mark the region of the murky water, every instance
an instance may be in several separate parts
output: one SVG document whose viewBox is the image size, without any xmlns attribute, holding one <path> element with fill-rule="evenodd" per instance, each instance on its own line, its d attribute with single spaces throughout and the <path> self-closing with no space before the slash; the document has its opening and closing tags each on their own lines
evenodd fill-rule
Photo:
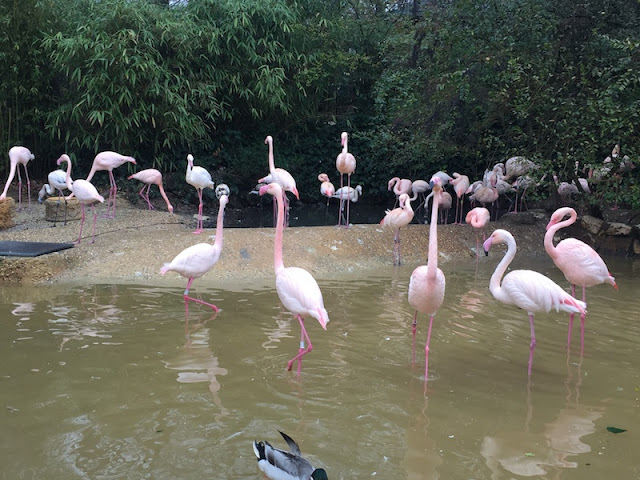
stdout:
<svg viewBox="0 0 640 480">
<path fill-rule="evenodd" d="M 525 477 L 560 479 L 640 478 L 640 383 L 638 348 L 640 341 L 640 283 L 634 277 L 640 263 L 621 259 L 607 259 L 621 290 L 602 285 L 588 290 L 589 309 L 584 356 L 579 356 L 579 328 L 575 330 L 572 353 L 566 354 L 567 316 L 560 314 L 539 315 L 536 326 L 538 341 L 530 383 L 527 378 L 529 330 L 525 312 L 498 304 L 488 292 L 488 279 L 499 257 L 493 256 L 454 270 L 444 265 L 448 291 L 433 328 L 427 397 L 423 395 L 423 349 L 418 347 L 418 362 L 411 366 L 411 308 L 405 299 L 412 266 L 378 271 L 376 275 L 319 281 L 331 319 L 326 332 L 313 320 L 306 321 L 314 349 L 304 360 L 300 379 L 284 368 L 298 348 L 299 327 L 282 308 L 272 288 L 205 288 L 215 284 L 215 275 L 197 281 L 191 293 L 216 303 L 223 311 L 214 319 L 208 310 L 193 304 L 186 323 L 180 288 L 107 285 L 64 287 L 3 287 L 0 294 L 1 451 L 2 479 L 261 479 L 250 445 L 255 438 L 283 447 L 277 428 L 290 434 L 314 463 L 327 469 L 330 479 L 505 479 Z M 536 259 L 534 267 L 564 285 L 564 279 L 551 263 Z M 427 320 L 419 319 L 418 345 L 425 345 Z M 606 431 L 611 425 L 628 431 L 617 434 Z"/>
</svg>

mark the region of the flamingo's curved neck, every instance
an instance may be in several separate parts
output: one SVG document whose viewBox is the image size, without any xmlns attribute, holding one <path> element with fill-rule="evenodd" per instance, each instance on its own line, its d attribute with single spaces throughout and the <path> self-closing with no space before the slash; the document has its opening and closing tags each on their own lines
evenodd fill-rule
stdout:
<svg viewBox="0 0 640 480">
<path fill-rule="evenodd" d="M 12 181 L 15 175 L 16 170 L 17 166 L 17 162 L 12 160 L 10 166 L 10 172 L 2 194 L 1 196 L 3 197 L 5 196 Z"/>
<path fill-rule="evenodd" d="M 223 223 L 225 204 L 221 203 L 218 211 L 216 228 L 214 245 L 220 250 L 222 249 L 223 241 Z"/>
<path fill-rule="evenodd" d="M 569 226 L 573 224 L 577 219 L 577 213 L 573 210 L 572 210 L 568 219 L 564 220 L 553 225 L 546 231 L 544 238 L 544 246 L 547 253 L 552 259 L 555 259 L 557 255 L 557 250 L 553 243 L 553 239 L 556 232 L 561 229 Z"/>
<path fill-rule="evenodd" d="M 438 256 L 437 231 L 438 211 L 441 198 L 441 192 L 439 189 L 437 192 L 433 191 L 432 193 L 433 197 L 430 228 L 429 233 L 428 260 L 427 267 L 427 277 L 431 277 L 435 278 L 438 266 Z"/>
<path fill-rule="evenodd" d="M 193 162 L 189 160 L 188 160 L 186 172 L 186 178 L 188 182 L 190 180 L 193 168 Z"/>
<path fill-rule="evenodd" d="M 275 166 L 273 148 L 273 141 L 269 139 L 268 144 L 268 160 L 270 173 L 273 173 L 275 170 Z"/>
<path fill-rule="evenodd" d="M 73 188 L 71 178 L 71 170 L 72 166 L 70 158 L 62 160 L 67 162 L 66 177 L 66 183 L 67 189 L 68 189 L 73 192 Z"/>
<path fill-rule="evenodd" d="M 276 196 L 277 210 L 275 239 L 274 244 L 274 268 L 277 276 L 284 269 L 283 256 L 283 241 L 284 219 L 284 205 L 282 195 L 284 195 L 284 191 L 282 191 L 281 195 Z"/>
<path fill-rule="evenodd" d="M 496 299 L 500 300 L 502 291 L 501 282 L 505 272 L 515 256 L 516 252 L 516 245 L 514 239 L 506 239 L 507 246 L 507 250 L 503 258 L 497 266 L 490 280 L 490 290 Z"/>
<path fill-rule="evenodd" d="M 158 185 L 159 189 L 161 195 L 165 201 L 169 210 L 172 210 L 173 208 L 164 190 L 162 182 L 161 181 Z M 217 236 L 217 231 L 216 234 Z"/>
</svg>

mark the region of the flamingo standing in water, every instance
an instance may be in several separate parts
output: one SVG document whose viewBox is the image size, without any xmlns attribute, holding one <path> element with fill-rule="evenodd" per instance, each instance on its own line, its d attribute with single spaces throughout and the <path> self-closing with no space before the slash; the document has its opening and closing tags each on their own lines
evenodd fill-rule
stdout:
<svg viewBox="0 0 640 480">
<path fill-rule="evenodd" d="M 336 157 L 336 168 L 340 174 L 340 188 L 345 187 L 343 176 L 347 174 L 347 187 L 350 188 L 350 176 L 355 172 L 356 166 L 356 159 L 348 150 L 348 132 L 342 132 L 341 137 L 342 152 Z M 343 225 L 348 228 L 349 226 L 349 203 L 347 200 L 346 207 L 346 223 Z M 344 204 L 345 200 L 341 199 L 340 204 L 340 212 L 342 212 L 344 208 Z M 342 213 L 340 213 L 338 226 L 340 226 L 342 221 Z"/>
<path fill-rule="evenodd" d="M 394 230 L 394 266 L 399 266 L 401 263 L 400 238 L 399 236 L 401 228 L 409 224 L 414 219 L 414 212 L 411 206 L 411 200 L 408 194 L 404 193 L 399 196 L 399 202 L 400 206 L 392 210 L 387 210 L 385 216 L 380 222 L 380 224 Z"/>
<path fill-rule="evenodd" d="M 600 284 L 607 283 L 618 289 L 615 279 L 610 273 L 604 261 L 593 248 L 581 241 L 574 238 L 568 238 L 563 240 L 554 247 L 553 238 L 556 232 L 575 223 L 577 219 L 577 213 L 572 207 L 562 207 L 553 213 L 547 226 L 544 241 L 545 250 L 552 259 L 557 267 L 561 270 L 567 280 L 571 284 L 572 294 L 575 298 L 576 285 L 582 287 L 582 301 L 586 303 L 586 288 Z M 585 316 L 581 311 L 581 352 L 584 347 L 584 328 Z M 574 316 L 575 312 L 570 312 L 568 339 L 568 346 L 570 345 Z M 571 216 L 567 220 L 563 220 L 567 215 Z"/>
<path fill-rule="evenodd" d="M 198 217 L 197 221 L 196 230 L 192 233 L 199 234 L 203 231 L 203 220 L 202 216 L 203 208 L 203 188 L 209 188 L 214 189 L 214 183 L 209 172 L 203 167 L 193 165 L 194 159 L 193 155 L 188 154 L 187 159 L 188 163 L 185 178 L 187 183 L 196 188 L 199 199 Z"/>
<path fill-rule="evenodd" d="M 214 244 L 205 243 L 201 243 L 188 247 L 181 252 L 170 262 L 164 264 L 160 271 L 163 276 L 169 271 L 174 271 L 188 279 L 187 285 L 183 295 L 185 303 L 185 314 L 188 315 L 188 302 L 191 301 L 210 307 L 217 313 L 219 310 L 217 306 L 189 296 L 189 290 L 194 279 L 201 277 L 214 267 L 220 256 L 223 244 L 223 227 L 224 209 L 228 202 L 228 195 L 220 195 Z"/>
<path fill-rule="evenodd" d="M 456 206 L 456 214 L 454 224 L 462 224 L 462 220 L 464 205 L 464 196 L 469 188 L 470 184 L 469 177 L 465 175 L 462 175 L 456 172 L 452 174 L 454 178 L 449 182 L 454 186 L 454 190 L 457 197 Z"/>
<path fill-rule="evenodd" d="M 483 247 L 487 255 L 493 243 L 507 243 L 507 251 L 495 270 L 490 281 L 490 291 L 497 300 L 505 304 L 514 305 L 528 312 L 531 336 L 529 361 L 528 366 L 528 375 L 531 375 L 533 355 L 536 345 L 536 340 L 534 326 L 534 313 L 549 312 L 552 308 L 558 311 L 586 314 L 586 303 L 577 300 L 546 276 L 531 270 L 513 270 L 503 277 L 505 272 L 515 256 L 516 252 L 516 243 L 512 234 L 505 230 L 498 229 L 484 242 Z"/>
<path fill-rule="evenodd" d="M 268 161 L 270 174 L 258 180 L 258 183 L 278 183 L 284 191 L 288 191 L 294 194 L 299 201 L 299 194 L 296 186 L 296 182 L 292 175 L 285 169 L 275 167 L 273 144 L 273 139 L 271 136 L 267 136 L 264 143 L 268 145 Z M 288 226 L 289 208 L 289 201 L 285 194 L 284 198 L 285 206 L 285 215 L 283 219 L 284 225 Z M 277 206 L 274 198 L 274 224 L 277 216 Z"/>
<path fill-rule="evenodd" d="M 63 190 L 67 189 L 66 180 L 66 172 L 60 169 L 56 169 L 48 174 L 48 183 L 45 183 L 38 194 L 38 202 L 42 203 L 47 196 L 51 196 L 56 190 L 58 193 L 58 199 L 56 205 L 56 209 L 53 227 L 56 226 L 59 207 L 61 202 L 60 199 L 62 198 L 65 204 L 64 221 L 65 227 L 67 223 L 67 201 L 63 194 Z"/>
<path fill-rule="evenodd" d="M 408 298 L 409 303 L 415 310 L 412 326 L 412 361 L 415 362 L 415 344 L 417 325 L 417 316 L 418 312 L 428 315 L 430 319 L 425 348 L 425 389 L 428 376 L 428 367 L 430 340 L 434 316 L 444 300 L 445 288 L 445 277 L 443 273 L 438 267 L 437 223 L 438 207 L 442 197 L 442 180 L 435 176 L 431 180 L 433 198 L 429 231 L 428 263 L 418 267 L 412 272 L 409 285 Z"/>
<path fill-rule="evenodd" d="M 297 267 L 284 267 L 283 258 L 283 235 L 284 225 L 283 221 L 284 211 L 283 199 L 284 192 L 281 186 L 276 182 L 260 187 L 259 195 L 269 193 L 276 199 L 277 207 L 277 217 L 274 247 L 274 266 L 276 278 L 276 289 L 279 297 L 286 309 L 296 316 L 301 327 L 300 347 L 297 355 L 288 362 L 287 369 L 291 370 L 294 362 L 298 361 L 297 374 L 300 376 L 302 357 L 311 351 L 313 347 L 306 330 L 303 317 L 310 316 L 317 319 L 324 330 L 329 321 L 328 314 L 324 306 L 322 294 L 316 281 L 308 271 Z M 305 340 L 309 345 L 305 349 Z"/>
<path fill-rule="evenodd" d="M 108 171 L 110 183 L 110 190 L 107 205 L 107 212 L 106 216 L 110 218 L 115 218 L 116 210 L 116 203 L 117 185 L 113 174 L 113 170 L 127 162 L 136 164 L 136 160 L 130 156 L 125 156 L 113 151 L 105 151 L 97 154 L 95 158 L 91 169 L 86 181 L 90 182 L 92 178 L 97 171 Z"/>
<path fill-rule="evenodd" d="M 81 205 L 81 219 L 79 235 L 77 240 L 74 244 L 81 244 L 82 231 L 85 220 L 85 205 L 91 205 L 93 216 L 94 216 L 91 243 L 95 243 L 95 232 L 97 220 L 97 213 L 95 209 L 95 202 L 104 203 L 104 197 L 98 193 L 97 189 L 88 180 L 77 179 L 72 182 L 71 177 L 71 170 L 72 166 L 70 158 L 67 154 L 63 154 L 57 161 L 58 167 L 63 162 L 67 162 L 66 179 L 67 188 L 72 192 L 67 198 L 75 197 Z"/>
<path fill-rule="evenodd" d="M 8 178 L 3 191 L 0 195 L 0 201 L 5 200 L 7 192 L 17 170 L 18 176 L 18 194 L 19 208 L 21 208 L 21 202 L 22 182 L 19 167 L 19 165 L 22 165 L 24 169 L 27 181 L 28 203 L 30 208 L 30 182 L 27 167 L 27 163 L 35 158 L 28 148 L 21 146 L 15 146 L 10 149 L 8 153 L 10 161 L 10 170 Z"/>
<path fill-rule="evenodd" d="M 476 207 L 469 211 L 466 217 L 466 223 L 470 224 L 476 231 L 476 257 L 479 257 L 479 230 L 483 229 L 490 221 L 490 214 L 489 210 L 483 207 Z M 485 239 L 484 231 L 483 232 L 483 243 Z"/>
<path fill-rule="evenodd" d="M 168 198 L 167 197 L 163 187 L 162 176 L 161 172 L 154 168 L 150 169 L 146 169 L 129 176 L 128 179 L 137 179 L 145 184 L 140 191 L 139 194 L 147 203 L 150 210 L 154 208 L 151 203 L 149 197 L 149 192 L 152 185 L 157 185 L 161 195 L 165 201 L 169 212 L 173 214 L 173 208 Z"/>
</svg>

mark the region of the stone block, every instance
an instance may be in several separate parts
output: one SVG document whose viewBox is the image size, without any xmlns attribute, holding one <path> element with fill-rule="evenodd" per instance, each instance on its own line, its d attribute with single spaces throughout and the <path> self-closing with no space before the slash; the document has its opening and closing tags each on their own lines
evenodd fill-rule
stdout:
<svg viewBox="0 0 640 480">
<path fill-rule="evenodd" d="M 63 222 L 65 218 L 65 208 L 66 210 L 66 221 L 79 220 L 81 217 L 81 205 L 76 198 L 68 199 L 65 205 L 64 197 L 50 197 L 45 200 L 45 220 L 53 222 L 55 221 L 59 222 Z"/>
</svg>

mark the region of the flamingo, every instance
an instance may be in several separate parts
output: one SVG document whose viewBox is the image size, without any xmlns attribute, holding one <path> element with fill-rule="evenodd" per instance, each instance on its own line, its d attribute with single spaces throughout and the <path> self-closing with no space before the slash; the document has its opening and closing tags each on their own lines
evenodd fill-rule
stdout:
<svg viewBox="0 0 640 480">
<path fill-rule="evenodd" d="M 300 375 L 301 369 L 302 357 L 312 351 L 313 347 L 306 330 L 303 317 L 310 316 L 317 320 L 325 331 L 329 320 L 328 314 L 324 306 L 322 294 L 316 281 L 308 271 L 297 267 L 284 267 L 283 258 L 283 253 L 284 207 L 283 203 L 284 191 L 278 183 L 273 182 L 260 188 L 259 195 L 269 193 L 276 199 L 277 207 L 277 217 L 274 247 L 274 266 L 276 278 L 276 289 L 279 297 L 285 308 L 295 315 L 301 327 L 301 335 L 299 352 L 287 363 L 287 369 L 291 370 L 294 362 L 298 361 L 297 374 Z M 305 349 L 305 339 L 308 345 Z"/>
<path fill-rule="evenodd" d="M 335 194 L 335 189 L 334 185 L 330 181 L 328 175 L 325 173 L 320 173 L 317 178 L 321 182 L 320 191 L 323 196 L 327 197 L 327 206 L 329 205 L 329 201 L 331 197 Z"/>
<path fill-rule="evenodd" d="M 469 177 L 465 175 L 460 174 L 456 172 L 452 174 L 454 178 L 449 182 L 454 186 L 454 190 L 457 197 L 456 206 L 456 215 L 454 223 L 457 224 L 462 224 L 462 218 L 464 207 L 464 196 L 470 185 Z"/>
<path fill-rule="evenodd" d="M 412 192 L 411 201 L 414 202 L 421 196 L 421 200 L 416 209 L 417 212 L 424 204 L 425 200 L 425 193 L 431 188 L 428 182 L 424 180 L 419 179 L 412 182 Z"/>
<path fill-rule="evenodd" d="M 518 212 L 517 211 L 518 195 L 520 194 L 520 210 L 522 212 L 525 200 L 524 199 L 527 189 L 533 186 L 534 187 L 540 186 L 546 177 L 546 174 L 544 174 L 537 183 L 531 176 L 525 175 L 518 177 L 516 181 L 512 184 L 516 189 L 516 193 L 514 205 L 514 213 Z M 520 191 L 522 191 L 521 195 Z"/>
<path fill-rule="evenodd" d="M 110 183 L 110 188 L 109 197 L 107 203 L 107 217 L 111 218 L 115 218 L 116 208 L 116 203 L 117 185 L 113 174 L 113 170 L 127 162 L 136 164 L 136 160 L 130 156 L 125 156 L 112 151 L 104 151 L 99 153 L 98 153 L 94 159 L 92 167 L 86 179 L 89 183 L 96 172 L 105 170 L 108 171 Z"/>
<path fill-rule="evenodd" d="M 577 219 L 577 212 L 571 207 L 562 207 L 553 213 L 547 226 L 544 241 L 544 246 L 546 251 L 571 285 L 572 294 L 575 298 L 575 286 L 582 286 L 582 301 L 586 303 L 586 288 L 600 284 L 607 283 L 618 289 L 615 279 L 610 273 L 604 261 L 593 248 L 581 241 L 574 238 L 568 238 L 561 241 L 554 248 L 553 239 L 556 232 L 575 223 Z M 581 352 L 584 347 L 584 314 L 581 314 Z M 573 311 L 570 315 L 568 337 L 568 345 L 570 345 L 574 315 Z M 562 220 L 569 214 L 568 220 Z"/>
<path fill-rule="evenodd" d="M 296 186 L 296 182 L 292 175 L 285 169 L 275 167 L 273 145 L 273 139 L 271 136 L 267 136 L 264 143 L 268 145 L 268 161 L 270 174 L 258 180 L 258 183 L 264 183 L 268 184 L 274 182 L 279 184 L 284 191 L 288 191 L 294 194 L 299 201 L 299 194 Z M 285 226 L 288 225 L 289 207 L 289 201 L 285 194 L 284 199 L 286 210 L 286 214 L 282 221 L 285 222 Z M 275 220 L 277 207 L 274 200 L 274 222 Z"/>
<path fill-rule="evenodd" d="M 390 228 L 394 230 L 394 266 L 399 266 L 401 263 L 400 240 L 400 229 L 408 224 L 413 220 L 414 212 L 411 206 L 411 200 L 408 194 L 404 193 L 399 196 L 399 202 L 400 206 L 392 210 L 387 210 L 384 218 L 380 221 L 380 225 Z"/>
<path fill-rule="evenodd" d="M 476 201 L 486 206 L 488 204 L 493 204 L 498 199 L 499 195 L 498 191 L 494 184 L 496 180 L 493 176 L 491 180 L 488 184 L 482 184 L 478 187 L 475 190 L 470 196 L 470 200 L 474 202 Z"/>
<path fill-rule="evenodd" d="M 438 210 L 440 214 L 440 224 L 447 224 L 449 211 L 452 206 L 453 202 L 452 196 L 447 192 L 443 189 L 441 193 L 441 199 L 438 206 Z M 428 202 L 429 198 L 433 198 L 433 192 L 426 197 L 425 202 Z"/>
<path fill-rule="evenodd" d="M 140 191 L 139 194 L 147 203 L 150 210 L 153 208 L 149 198 L 149 192 L 152 185 L 157 185 L 161 195 L 167 204 L 167 208 L 170 213 L 173 213 L 173 208 L 163 188 L 162 175 L 160 171 L 152 168 L 153 169 L 144 169 L 128 177 L 128 179 L 135 179 L 141 181 L 145 184 Z"/>
<path fill-rule="evenodd" d="M 392 189 L 396 197 L 396 201 L 394 207 L 398 204 L 400 195 L 404 194 L 408 195 L 412 193 L 412 181 L 409 179 L 401 179 L 398 177 L 394 177 L 388 181 L 388 190 L 391 191 Z"/>
<path fill-rule="evenodd" d="M 185 303 L 185 314 L 188 315 L 188 302 L 191 301 L 210 307 L 217 313 L 219 310 L 217 306 L 189 296 L 189 290 L 195 278 L 200 278 L 213 268 L 218 261 L 222 250 L 223 242 L 223 227 L 224 209 L 228 202 L 228 195 L 220 195 L 215 237 L 214 244 L 206 243 L 201 243 L 188 247 L 181 252 L 170 262 L 164 264 L 160 271 L 160 275 L 164 275 L 169 271 L 174 271 L 188 279 L 188 281 L 183 296 Z"/>
<path fill-rule="evenodd" d="M 495 270 L 490 281 L 490 290 L 495 299 L 505 304 L 514 305 L 528 312 L 531 336 L 528 370 L 528 375 L 531 376 L 533 355 L 536 345 L 536 340 L 534 326 L 534 313 L 548 312 L 553 308 L 558 311 L 586 314 L 586 304 L 574 298 L 553 281 L 540 273 L 530 270 L 514 270 L 502 277 L 516 254 L 516 242 L 511 233 L 502 229 L 498 229 L 484 242 L 483 247 L 487 255 L 493 243 L 507 243 L 507 251 Z"/>
<path fill-rule="evenodd" d="M 194 159 L 193 154 L 188 154 L 187 159 L 188 163 L 185 178 L 187 183 L 191 185 L 196 189 L 199 199 L 198 217 L 197 221 L 196 230 L 192 233 L 197 234 L 203 233 L 203 221 L 202 217 L 203 205 L 203 188 L 209 188 L 214 189 L 214 183 L 209 172 L 203 167 L 193 165 Z"/>
<path fill-rule="evenodd" d="M 58 213 L 60 204 L 60 197 L 64 200 L 65 205 L 64 218 L 64 224 L 66 227 L 67 221 L 67 202 L 66 197 L 63 196 L 63 190 L 67 189 L 66 180 L 66 172 L 60 169 L 56 169 L 48 174 L 48 183 L 45 183 L 38 194 L 38 202 L 43 203 L 46 197 L 52 195 L 56 190 L 58 193 L 58 198 L 56 204 L 56 209 L 53 227 L 56 227 Z"/>
<path fill-rule="evenodd" d="M 343 221 L 347 223 L 347 219 L 344 213 L 345 207 L 345 202 L 347 203 L 347 207 L 351 202 L 357 202 L 359 198 L 362 194 L 362 185 L 358 185 L 354 188 L 347 186 L 342 187 L 337 190 L 332 197 L 340 199 L 340 209 L 339 213 Z M 339 222 L 338 227 L 341 223 Z"/>
<path fill-rule="evenodd" d="M 23 166 L 27 180 L 28 202 L 30 208 L 30 182 L 27 167 L 27 163 L 35 158 L 28 148 L 21 146 L 14 146 L 8 151 L 10 162 L 10 170 L 8 178 L 3 191 L 0 195 L 0 201 L 5 200 L 7 192 L 17 170 L 18 176 L 18 192 L 19 208 L 21 208 L 21 202 L 22 182 L 19 167 L 20 163 Z"/>
<path fill-rule="evenodd" d="M 347 174 L 347 187 L 351 188 L 350 180 L 351 174 L 355 173 L 356 165 L 356 159 L 348 150 L 348 132 L 342 132 L 341 137 L 342 152 L 336 157 L 336 168 L 340 174 L 340 180 L 341 188 L 345 187 L 343 176 Z M 347 202 L 346 207 L 347 212 L 344 226 L 348 228 L 349 226 L 349 202 Z M 339 225 L 341 225 L 342 217 L 342 212 L 344 208 L 344 200 L 341 198 L 340 207 Z"/>
<path fill-rule="evenodd" d="M 425 389 L 428 376 L 429 346 L 434 316 L 444 300 L 445 288 L 445 276 L 438 266 L 437 221 L 438 207 L 442 199 L 442 181 L 439 177 L 435 176 L 431 178 L 433 198 L 429 231 L 428 264 L 419 266 L 411 273 L 408 295 L 409 304 L 415 309 L 412 326 L 412 358 L 415 363 L 415 344 L 418 312 L 428 315 L 430 319 L 425 348 Z"/>
<path fill-rule="evenodd" d="M 82 231 L 85 220 L 85 205 L 91 205 L 92 211 L 94 217 L 91 243 L 95 243 L 95 233 L 97 218 L 97 213 L 94 206 L 96 202 L 104 203 L 104 197 L 98 193 L 97 189 L 88 180 L 78 179 L 71 181 L 71 170 L 72 166 L 70 158 L 67 154 L 62 154 L 57 161 L 57 165 L 60 166 L 62 162 L 67 162 L 66 179 L 67 189 L 72 192 L 65 200 L 75 196 L 81 205 L 81 219 L 79 235 L 77 240 L 74 244 L 81 244 Z"/>
<path fill-rule="evenodd" d="M 266 477 L 272 480 L 329 480 L 325 470 L 321 468 L 315 469 L 302 455 L 299 447 L 295 441 L 283 432 L 279 431 L 289 447 L 290 452 L 274 448 L 267 442 L 253 442 L 253 449 L 257 459 L 259 469 L 264 473 Z"/>
<path fill-rule="evenodd" d="M 489 210 L 483 207 L 476 207 L 469 211 L 466 217 L 466 223 L 470 224 L 476 231 L 476 257 L 479 257 L 479 230 L 484 228 L 488 224 L 490 220 L 490 214 Z M 484 232 L 483 232 L 483 243 L 485 239 Z"/>
<path fill-rule="evenodd" d="M 539 168 L 539 166 L 525 157 L 523 156 L 515 156 L 508 159 L 504 165 L 506 172 L 504 176 L 504 180 L 507 181 L 526 175 L 533 170 Z"/>
</svg>

